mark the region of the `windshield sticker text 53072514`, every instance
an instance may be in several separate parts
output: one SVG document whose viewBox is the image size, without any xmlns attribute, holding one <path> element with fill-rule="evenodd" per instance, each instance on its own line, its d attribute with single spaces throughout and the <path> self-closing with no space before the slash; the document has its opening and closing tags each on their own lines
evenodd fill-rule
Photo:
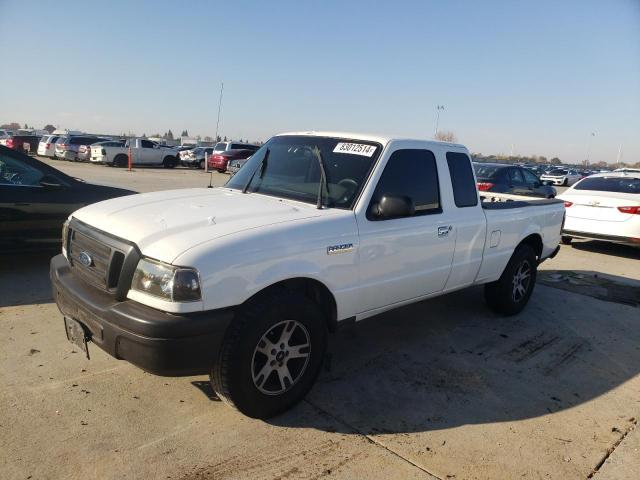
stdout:
<svg viewBox="0 0 640 480">
<path fill-rule="evenodd" d="M 375 153 L 377 147 L 369 145 L 364 144 L 350 143 L 345 143 L 341 142 L 336 145 L 333 151 L 335 153 L 343 153 L 359 155 L 363 156 L 370 157 Z"/>
</svg>

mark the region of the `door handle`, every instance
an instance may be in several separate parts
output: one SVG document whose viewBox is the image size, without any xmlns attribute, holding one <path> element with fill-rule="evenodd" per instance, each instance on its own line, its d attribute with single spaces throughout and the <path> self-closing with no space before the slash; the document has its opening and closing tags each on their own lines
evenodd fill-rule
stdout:
<svg viewBox="0 0 640 480">
<path fill-rule="evenodd" d="M 453 227 L 450 225 L 448 226 L 439 226 L 438 229 L 438 237 L 443 237 L 448 236 L 449 232 L 451 231 Z"/>
</svg>

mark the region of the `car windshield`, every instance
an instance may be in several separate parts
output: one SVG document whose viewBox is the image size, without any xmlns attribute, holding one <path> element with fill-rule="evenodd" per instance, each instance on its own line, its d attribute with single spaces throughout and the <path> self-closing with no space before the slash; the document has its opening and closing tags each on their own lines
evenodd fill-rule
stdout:
<svg viewBox="0 0 640 480">
<path fill-rule="evenodd" d="M 309 136 L 278 136 L 273 138 L 255 152 L 239 172 L 227 182 L 226 187 L 243 191 L 249 182 L 248 192 L 254 192 L 316 204 L 321 180 L 320 157 L 322 160 L 326 176 L 326 188 L 322 193 L 324 204 L 331 207 L 348 209 L 352 207 L 382 149 L 380 144 L 368 141 Z"/>
<path fill-rule="evenodd" d="M 547 174 L 550 175 L 557 176 L 561 175 L 565 175 L 569 172 L 567 170 L 559 169 L 554 169 Z"/>
<path fill-rule="evenodd" d="M 640 178 L 634 177 L 589 177 L 584 179 L 574 186 L 574 190 L 584 190 L 623 193 L 637 194 L 640 195 Z"/>
<path fill-rule="evenodd" d="M 224 151 L 226 148 L 226 143 L 217 143 L 214 148 L 215 151 Z"/>
</svg>

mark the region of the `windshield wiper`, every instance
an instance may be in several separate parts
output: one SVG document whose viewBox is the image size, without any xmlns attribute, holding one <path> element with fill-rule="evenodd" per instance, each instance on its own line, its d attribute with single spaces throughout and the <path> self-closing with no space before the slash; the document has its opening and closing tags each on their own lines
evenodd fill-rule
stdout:
<svg viewBox="0 0 640 480">
<path fill-rule="evenodd" d="M 245 185 L 242 190 L 242 193 L 246 193 L 256 173 L 260 170 L 260 178 L 262 178 L 266 169 L 270 152 L 270 149 L 267 149 L 263 158 L 258 166 L 254 171 Z"/>
<path fill-rule="evenodd" d="M 322 209 L 323 187 L 327 189 L 327 195 L 329 195 L 329 189 L 326 176 L 326 172 L 324 167 L 324 163 L 320 149 L 316 147 L 314 151 L 318 160 L 318 164 L 320 169 L 321 176 L 319 186 L 317 198 L 317 209 Z"/>
</svg>

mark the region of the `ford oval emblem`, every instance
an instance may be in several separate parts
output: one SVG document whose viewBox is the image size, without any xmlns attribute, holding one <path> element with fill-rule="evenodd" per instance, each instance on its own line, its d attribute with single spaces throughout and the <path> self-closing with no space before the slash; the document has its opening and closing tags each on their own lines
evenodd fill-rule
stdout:
<svg viewBox="0 0 640 480">
<path fill-rule="evenodd" d="M 92 257 L 86 252 L 82 250 L 79 255 L 78 259 L 80 263 L 87 267 L 89 267 L 92 265 L 93 261 Z"/>
</svg>

